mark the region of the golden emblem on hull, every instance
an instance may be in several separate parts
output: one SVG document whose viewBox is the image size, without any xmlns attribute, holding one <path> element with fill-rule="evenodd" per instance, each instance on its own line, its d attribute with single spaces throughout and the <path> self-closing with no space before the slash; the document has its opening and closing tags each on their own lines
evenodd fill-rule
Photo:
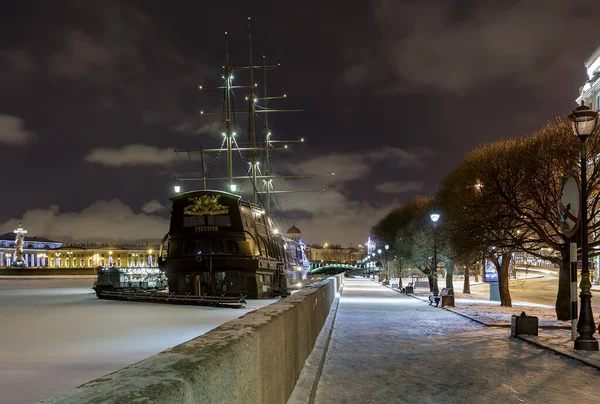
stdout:
<svg viewBox="0 0 600 404">
<path fill-rule="evenodd" d="M 220 204 L 219 199 L 220 195 L 203 195 L 199 197 L 191 197 L 187 199 L 192 203 L 185 207 L 183 213 L 186 215 L 219 215 L 228 213 L 228 207 Z"/>
</svg>

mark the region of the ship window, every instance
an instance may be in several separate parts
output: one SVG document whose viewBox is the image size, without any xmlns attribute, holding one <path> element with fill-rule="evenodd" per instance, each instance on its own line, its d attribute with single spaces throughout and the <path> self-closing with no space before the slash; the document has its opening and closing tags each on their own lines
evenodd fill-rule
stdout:
<svg viewBox="0 0 600 404">
<path fill-rule="evenodd" d="M 226 215 L 222 215 L 210 216 L 211 215 L 207 216 L 207 225 L 215 225 L 221 227 L 230 227 L 231 225 L 230 217 Z"/>
<path fill-rule="evenodd" d="M 205 224 L 204 216 L 184 216 L 183 221 L 183 226 L 185 227 L 189 227 L 204 226 Z"/>
<path fill-rule="evenodd" d="M 184 255 L 194 255 L 198 254 L 197 247 L 198 242 L 194 240 L 186 240 L 184 243 Z"/>
<path fill-rule="evenodd" d="M 184 253 L 185 255 L 206 254 L 239 254 L 238 244 L 236 240 L 220 240 L 189 240 L 185 242 Z"/>
</svg>

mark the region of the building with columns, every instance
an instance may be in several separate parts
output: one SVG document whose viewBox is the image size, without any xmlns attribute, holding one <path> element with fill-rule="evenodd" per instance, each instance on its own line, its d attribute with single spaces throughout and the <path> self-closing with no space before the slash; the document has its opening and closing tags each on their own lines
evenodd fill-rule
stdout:
<svg viewBox="0 0 600 404">
<path fill-rule="evenodd" d="M 29 237 L 25 236 L 23 244 L 23 263 L 25 267 L 48 267 L 48 256 L 50 252 L 60 249 L 62 243 L 44 238 L 36 237 Z M 15 233 L 5 233 L 0 236 L 0 267 L 7 267 L 15 264 L 16 258 Z"/>
<path fill-rule="evenodd" d="M 586 105 L 597 111 L 600 111 L 600 47 L 598 47 L 584 63 L 586 70 L 588 79 L 586 81 L 579 89 L 579 95 L 576 101 L 580 105 L 582 101 Z M 596 256 L 592 258 L 592 281 L 596 284 L 598 284 L 600 279 L 600 256 Z"/>
<path fill-rule="evenodd" d="M 598 111 L 600 110 L 600 48 L 599 46 L 585 62 L 585 67 L 587 71 L 588 80 L 579 88 L 579 95 L 576 101 L 579 105 L 583 101 L 588 106 Z"/>
<path fill-rule="evenodd" d="M 25 230 L 21 247 L 17 246 L 17 234 L 13 232 L 0 235 L 0 267 L 15 267 L 17 263 L 17 249 L 22 248 L 22 267 L 31 268 L 95 268 L 99 266 L 109 267 L 113 266 L 126 268 L 131 267 L 158 267 L 158 245 L 145 244 L 123 245 L 97 243 L 65 244 L 61 242 L 39 237 L 29 237 Z"/>
<path fill-rule="evenodd" d="M 360 246 L 356 248 L 351 247 L 345 248 L 338 245 L 333 245 L 326 244 L 322 245 L 312 245 L 306 247 L 306 255 L 310 262 L 321 262 L 325 263 L 329 262 L 356 263 L 364 259 L 367 255 L 366 247 Z"/>
</svg>

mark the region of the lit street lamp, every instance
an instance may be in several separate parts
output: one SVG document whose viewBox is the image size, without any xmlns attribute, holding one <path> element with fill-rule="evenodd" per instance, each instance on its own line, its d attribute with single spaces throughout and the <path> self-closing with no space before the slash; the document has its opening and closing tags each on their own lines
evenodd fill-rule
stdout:
<svg viewBox="0 0 600 404">
<path fill-rule="evenodd" d="M 440 214 L 432 213 L 430 217 L 433 223 L 434 227 L 433 239 L 434 243 L 433 269 L 433 295 L 438 297 L 439 293 L 437 274 L 437 246 L 436 233 L 435 228 L 436 230 L 436 224 L 440 217 Z"/>
<path fill-rule="evenodd" d="M 580 142 L 581 200 L 580 214 L 581 216 L 581 254 L 582 264 L 580 288 L 581 309 L 580 318 L 577 325 L 577 330 L 579 335 L 574 342 L 574 348 L 578 350 L 595 351 L 599 350 L 598 342 L 594 337 L 595 327 L 592 310 L 591 301 L 592 296 L 588 258 L 588 237 L 587 180 L 587 157 L 586 142 L 587 138 L 593 135 L 597 125 L 598 119 L 598 113 L 585 105 L 583 101 L 568 117 L 572 124 L 575 135 L 579 138 Z"/>
</svg>

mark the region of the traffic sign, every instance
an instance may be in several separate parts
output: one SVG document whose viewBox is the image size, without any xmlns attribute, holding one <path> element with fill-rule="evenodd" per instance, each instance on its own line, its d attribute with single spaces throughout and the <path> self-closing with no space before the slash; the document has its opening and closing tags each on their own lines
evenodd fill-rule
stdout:
<svg viewBox="0 0 600 404">
<path fill-rule="evenodd" d="M 576 176 L 572 173 L 566 173 L 561 179 L 558 206 L 558 211 L 561 229 L 564 235 L 571 238 L 576 232 L 579 226 L 580 218 L 580 202 L 581 194 L 579 182 Z"/>
</svg>

